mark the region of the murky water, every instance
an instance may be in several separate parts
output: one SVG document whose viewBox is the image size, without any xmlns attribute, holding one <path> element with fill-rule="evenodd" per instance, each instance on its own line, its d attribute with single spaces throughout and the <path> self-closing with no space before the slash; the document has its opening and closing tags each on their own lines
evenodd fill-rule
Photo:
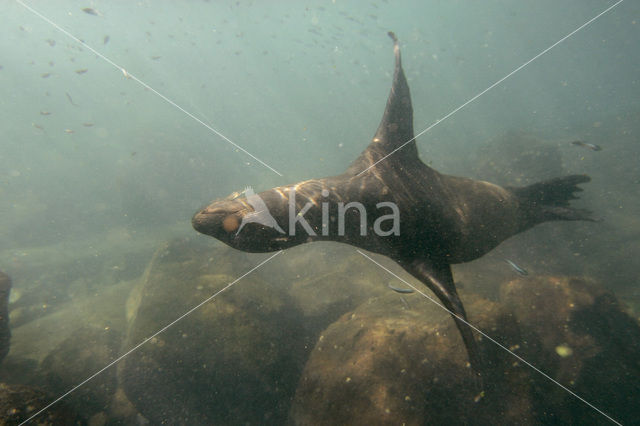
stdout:
<svg viewBox="0 0 640 426">
<path fill-rule="evenodd" d="M 640 297 L 637 260 L 640 253 L 640 100 L 640 6 L 627 0 L 598 16 L 616 2 L 596 1 L 542 2 L 346 2 L 340 0 L 312 2 L 191 1 L 187 2 L 3 2 L 0 47 L 0 120 L 3 130 L 0 154 L 0 270 L 12 278 L 8 305 L 11 349 L 0 365 L 0 417 L 19 424 L 71 389 L 75 390 L 38 416 L 48 422 L 212 424 L 403 424 L 486 421 L 531 423 L 635 421 L 637 409 Z M 508 240 L 484 258 L 452 269 L 473 324 L 558 382 L 561 387 L 486 341 L 494 378 L 481 396 L 465 368 L 466 354 L 450 317 L 421 294 L 398 294 L 388 289 L 404 284 L 347 246 L 335 243 L 308 244 L 284 252 L 241 279 L 269 255 L 240 253 L 192 230 L 190 217 L 209 201 L 252 186 L 256 192 L 306 179 L 339 174 L 365 149 L 379 123 L 391 83 L 394 57 L 388 31 L 397 33 L 412 97 L 416 134 L 442 120 L 417 140 L 421 159 L 438 171 L 515 186 L 569 174 L 588 174 L 593 178 L 574 205 L 593 211 L 600 223 L 547 223 Z M 375 257 L 406 280 L 421 285 L 388 260 Z M 601 152 L 570 144 L 577 140 L 599 145 Z M 504 261 L 505 257 L 529 273 L 523 277 Z"/>
</svg>

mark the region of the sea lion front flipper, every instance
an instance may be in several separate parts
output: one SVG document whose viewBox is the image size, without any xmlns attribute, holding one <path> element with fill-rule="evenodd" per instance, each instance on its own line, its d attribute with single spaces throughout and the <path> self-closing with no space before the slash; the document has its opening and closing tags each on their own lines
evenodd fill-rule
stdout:
<svg viewBox="0 0 640 426">
<path fill-rule="evenodd" d="M 435 262 L 431 260 L 414 260 L 410 262 L 400 262 L 404 269 L 429 287 L 452 315 L 458 328 L 466 347 L 470 363 L 473 368 L 479 375 L 482 369 L 481 354 L 478 345 L 474 339 L 472 329 L 466 322 L 468 322 L 463 304 L 458 295 L 454 283 L 450 265 L 444 262 Z"/>
<path fill-rule="evenodd" d="M 388 96 L 387 103 L 380 123 L 372 141 L 362 154 L 352 163 L 346 173 L 350 175 L 356 175 L 372 167 L 383 159 L 386 164 L 395 164 L 407 167 L 420 161 L 414 136 L 413 121 L 413 112 L 410 91 L 402 66 L 400 49 L 397 38 L 393 32 L 388 33 L 394 44 L 395 65 L 392 86 Z"/>
</svg>

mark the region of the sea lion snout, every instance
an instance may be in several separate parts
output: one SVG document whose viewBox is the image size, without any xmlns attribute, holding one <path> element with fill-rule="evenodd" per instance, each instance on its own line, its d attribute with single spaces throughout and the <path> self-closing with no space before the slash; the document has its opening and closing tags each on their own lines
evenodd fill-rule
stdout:
<svg viewBox="0 0 640 426">
<path fill-rule="evenodd" d="M 228 214 L 225 212 L 219 211 L 219 209 L 211 208 L 211 206 L 207 206 L 195 214 L 192 219 L 192 225 L 197 231 L 210 236 L 216 236 L 217 234 L 216 230 L 219 228 L 221 223 Z"/>
<path fill-rule="evenodd" d="M 241 203 L 234 200 L 230 201 L 224 199 L 215 201 L 203 208 L 194 215 L 192 219 L 192 224 L 195 230 L 201 233 L 219 238 L 220 236 L 234 232 L 239 228 L 241 220 L 241 212 L 247 208 Z"/>
</svg>

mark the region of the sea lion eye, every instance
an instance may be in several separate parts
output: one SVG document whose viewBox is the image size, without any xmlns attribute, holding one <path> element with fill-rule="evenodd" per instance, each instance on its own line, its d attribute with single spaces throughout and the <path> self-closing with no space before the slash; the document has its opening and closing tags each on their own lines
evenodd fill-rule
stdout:
<svg viewBox="0 0 640 426">
<path fill-rule="evenodd" d="M 237 230 L 239 226 L 239 222 L 237 217 L 233 214 L 228 216 L 223 220 L 222 225 L 222 226 L 225 231 L 229 233 Z"/>
</svg>

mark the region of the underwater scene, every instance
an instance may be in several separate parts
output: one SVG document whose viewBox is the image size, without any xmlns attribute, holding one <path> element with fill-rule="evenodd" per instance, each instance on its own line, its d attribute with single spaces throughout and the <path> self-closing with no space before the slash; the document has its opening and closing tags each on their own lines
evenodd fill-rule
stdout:
<svg viewBox="0 0 640 426">
<path fill-rule="evenodd" d="M 7 0 L 0 3 L 3 30 L 0 39 L 0 296 L 0 425 L 223 425 L 640 424 L 640 3 L 629 0 L 347 1 L 216 1 Z"/>
</svg>

